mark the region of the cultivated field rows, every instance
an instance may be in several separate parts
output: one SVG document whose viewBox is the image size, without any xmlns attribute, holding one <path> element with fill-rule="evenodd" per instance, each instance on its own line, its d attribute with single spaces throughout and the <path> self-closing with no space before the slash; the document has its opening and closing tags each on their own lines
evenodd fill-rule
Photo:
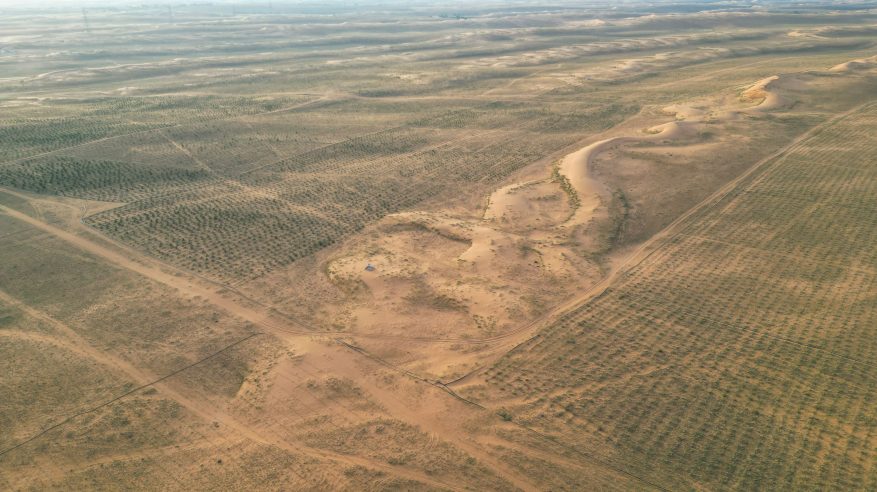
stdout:
<svg viewBox="0 0 877 492">
<path fill-rule="evenodd" d="M 679 226 L 671 237 L 600 296 L 578 308 L 502 359 L 485 374 L 485 386 L 469 388 L 482 402 L 505 406 L 513 417 L 670 488 L 694 486 L 785 489 L 818 488 L 869 489 L 877 483 L 874 452 L 877 447 L 877 414 L 872 387 L 876 382 L 873 294 L 877 280 L 870 229 L 874 195 L 867 184 L 875 161 L 873 140 L 875 105 L 869 105 L 831 124 L 764 166 L 727 194 Z M 824 149 L 829 142 L 844 142 L 843 148 Z"/>
<path fill-rule="evenodd" d="M 491 488 L 508 488 L 508 484 L 462 450 L 395 418 L 325 356 L 339 357 L 337 351 L 309 348 L 308 336 L 290 346 L 204 302 L 104 264 L 57 239 L 49 239 L 24 223 L 2 216 L 4 230 L 16 229 L 16 234 L 0 238 L 6 251 L 13 246 L 22 261 L 4 263 L 2 272 L 0 349 L 3 355 L 5 398 L 0 413 L 6 430 L 0 443 L 3 487 L 28 489 L 81 487 L 102 488 L 121 486 L 183 489 L 262 484 L 273 479 L 305 489 L 379 487 L 458 488 L 460 483 Z M 57 275 L 34 282 L 27 275 L 36 265 L 54 262 Z M 397 387 L 409 384 L 388 372 L 377 380 Z M 77 291 L 81 295 L 65 297 L 45 296 L 50 289 Z M 131 319 L 119 318 L 119 304 L 124 302 Z M 449 480 L 447 466 L 464 474 Z M 301 358 L 312 351 L 325 353 Z M 88 285 L 75 286 L 85 278 Z"/>
<path fill-rule="evenodd" d="M 874 12 L 843 5 L 763 3 L 756 8 L 722 3 L 587 6 L 561 1 L 555 6 L 480 4 L 372 6 L 194 4 L 20 13 L 17 6 L 0 15 L 0 334 L 0 489 L 293 490 L 868 490 L 877 488 L 877 348 L 875 134 Z"/>
</svg>

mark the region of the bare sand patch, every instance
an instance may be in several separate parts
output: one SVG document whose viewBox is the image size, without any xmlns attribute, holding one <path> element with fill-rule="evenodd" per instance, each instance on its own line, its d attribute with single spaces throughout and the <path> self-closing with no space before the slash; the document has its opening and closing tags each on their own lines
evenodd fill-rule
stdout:
<svg viewBox="0 0 877 492">
<path fill-rule="evenodd" d="M 601 196 L 605 196 L 607 192 L 603 189 L 601 184 L 590 175 L 589 169 L 593 159 L 606 150 L 626 143 L 649 141 L 663 141 L 674 140 L 688 137 L 696 133 L 696 125 L 700 123 L 705 111 L 679 107 L 684 110 L 682 114 L 685 120 L 677 120 L 653 126 L 645 130 L 643 134 L 637 137 L 625 136 L 609 138 L 595 142 L 563 158 L 559 166 L 559 171 L 567 180 L 577 196 L 578 207 L 566 224 L 573 227 L 588 223 L 592 218 L 595 212 L 601 205 Z M 670 106 L 667 110 L 672 110 L 677 108 Z M 676 113 L 678 119 L 681 113 Z"/>
<path fill-rule="evenodd" d="M 750 101 L 756 101 L 761 100 L 758 104 L 748 109 L 747 112 L 762 112 L 774 110 L 785 105 L 787 101 L 774 90 L 775 84 L 780 78 L 779 74 L 760 80 L 741 94 L 743 98 Z"/>
<path fill-rule="evenodd" d="M 608 147 L 626 140 L 619 138 L 608 138 L 594 143 L 564 157 L 559 166 L 559 171 L 568 181 L 577 197 L 578 205 L 574 213 L 566 223 L 570 226 L 575 226 L 587 223 L 601 203 L 599 183 L 591 177 L 588 168 L 591 158 Z"/>
<path fill-rule="evenodd" d="M 836 65 L 829 69 L 829 72 L 838 73 L 844 73 L 853 71 L 868 70 L 877 67 L 877 56 L 853 60 Z"/>
<path fill-rule="evenodd" d="M 527 207 L 526 195 L 517 192 L 530 183 L 514 183 L 500 188 L 490 196 L 488 205 L 483 216 L 487 220 L 496 219 L 500 219 L 506 215 L 510 210 L 518 210 Z"/>
<path fill-rule="evenodd" d="M 551 179 L 540 179 L 504 186 L 491 194 L 484 215 L 484 220 L 503 230 L 527 235 L 532 237 L 534 232 L 544 229 L 545 227 L 562 223 L 569 214 L 569 206 L 566 202 L 566 198 L 560 185 Z"/>
</svg>

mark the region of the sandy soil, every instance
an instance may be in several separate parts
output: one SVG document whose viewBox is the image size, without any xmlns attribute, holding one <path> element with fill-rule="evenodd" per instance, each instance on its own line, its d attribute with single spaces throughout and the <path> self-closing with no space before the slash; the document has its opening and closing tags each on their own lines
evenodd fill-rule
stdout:
<svg viewBox="0 0 877 492">
<path fill-rule="evenodd" d="M 567 200 L 563 207 L 554 197 L 563 190 L 561 183 L 546 177 L 512 182 L 499 188 L 488 197 L 480 220 L 452 212 L 414 212 L 387 217 L 385 224 L 416 224 L 424 234 L 417 238 L 385 228 L 370 249 L 393 252 L 376 260 L 382 266 L 375 272 L 363 271 L 372 256 L 356 255 L 346 257 L 346 276 L 363 281 L 370 293 L 354 312 L 345 332 L 353 336 L 382 328 L 384 334 L 435 335 L 444 341 L 461 340 L 466 348 L 434 347 L 427 355 L 421 351 L 428 345 L 414 345 L 399 351 L 377 343 L 373 347 L 387 357 L 447 381 L 484 361 L 521 341 L 546 317 L 555 317 L 611 283 L 617 271 L 646 252 L 649 243 L 619 253 L 621 260 L 613 262 L 608 276 L 596 265 L 580 259 L 589 239 L 593 239 L 594 225 L 605 219 L 609 190 L 590 170 L 595 160 L 627 159 L 621 150 L 632 150 L 669 164 L 696 161 L 698 155 L 708 155 L 725 145 L 745 145 L 746 135 L 740 132 L 751 118 L 789 106 L 809 82 L 800 77 L 787 75 L 764 78 L 745 90 L 740 100 L 730 97 L 669 105 L 662 112 L 673 120 L 628 130 L 595 140 L 561 158 L 556 171 L 568 181 L 579 207 Z M 429 286 L 432 291 L 453 298 L 458 309 L 453 312 L 406 307 L 397 300 L 411 296 L 397 263 L 403 255 L 409 265 L 420 265 L 404 274 Z M 523 288 L 528 285 L 545 285 L 563 281 L 572 290 L 582 293 L 569 301 L 560 293 L 543 296 L 553 308 L 520 317 L 499 314 L 524 304 Z M 471 321 L 492 316 L 497 322 L 491 330 L 471 330 Z M 431 234 L 449 242 L 432 250 L 425 248 Z M 536 270 L 522 260 L 521 250 L 533 251 Z M 537 272 L 519 280 L 515 272 Z M 733 126 L 738 133 L 722 135 Z M 493 345 L 488 348 L 478 345 L 486 342 Z"/>
<path fill-rule="evenodd" d="M 479 215 L 461 208 L 392 214 L 317 260 L 326 277 L 309 280 L 311 299 L 317 299 L 311 323 L 359 341 L 381 356 L 436 379 L 451 380 L 479 365 L 491 341 L 523 332 L 548 313 L 558 313 L 551 306 L 563 306 L 571 292 L 585 292 L 601 282 L 617 261 L 592 256 L 606 246 L 600 243 L 601 228 L 607 227 L 612 193 L 590 169 L 596 159 L 613 160 L 622 149 L 634 148 L 671 161 L 676 155 L 691 161 L 700 153 L 714 152 L 718 143 L 705 140 L 702 134 L 720 131 L 728 121 L 745 125 L 745 118 L 753 118 L 787 104 L 777 91 L 795 80 L 769 76 L 745 90 L 741 100 L 733 96 L 669 105 L 652 118 L 640 118 L 639 126 L 623 125 L 602 136 L 595 136 L 556 161 L 558 179 L 552 176 L 553 162 L 549 161 L 500 187 L 484 199 L 484 207 Z"/>
<path fill-rule="evenodd" d="M 762 112 L 771 111 L 779 108 L 787 103 L 772 87 L 780 78 L 778 74 L 759 81 L 742 93 L 742 97 L 751 101 L 762 100 L 759 104 L 749 109 L 749 112 Z"/>
<path fill-rule="evenodd" d="M 286 344 L 300 356 L 298 360 L 316 370 L 337 377 L 353 378 L 367 385 L 368 394 L 383 407 L 389 407 L 390 415 L 456 442 L 457 447 L 502 471 L 505 478 L 523 490 L 537 490 L 526 479 L 493 458 L 459 430 L 460 418 L 470 416 L 461 408 L 449 412 L 447 405 L 459 405 L 452 399 L 448 400 L 438 388 L 419 388 L 416 395 L 384 389 L 362 378 L 364 358 L 357 353 L 348 351 L 330 339 L 316 340 L 311 332 L 297 332 L 294 326 L 278 326 L 267 314 L 223 296 L 195 278 L 168 273 L 162 266 L 131 251 L 118 251 L 5 206 L 0 206 L 0 212 L 44 231 L 90 254 L 155 281 L 177 288 L 182 295 L 200 297 L 220 308 L 255 324 L 267 332 L 283 338 Z M 124 360 L 93 347 L 68 326 L 0 291 L 0 301 L 20 308 L 29 315 L 48 323 L 64 338 L 28 333 L 3 333 L 8 337 L 18 337 L 57 345 L 79 355 L 116 369 L 138 385 L 151 385 L 204 421 L 225 428 L 228 439 L 245 438 L 256 443 L 277 447 L 299 456 L 307 456 L 351 466 L 362 466 L 440 488 L 456 488 L 460 485 L 452 478 L 437 479 L 412 468 L 395 466 L 360 456 L 344 454 L 300 444 L 265 426 L 252 416 L 230 411 L 212 402 L 190 397 L 170 383 L 156 382 L 161 376 L 146 372 Z M 421 401 L 424 408 L 432 408 L 432 412 L 414 412 L 409 400 L 415 396 Z M 376 408 L 375 417 L 384 415 L 384 410 Z M 443 419 L 439 415 L 450 416 L 452 420 Z M 273 394 L 272 398 L 281 398 L 282 394 Z M 412 384 L 406 379 L 401 382 L 406 385 Z"/>
<path fill-rule="evenodd" d="M 480 367 L 456 379 L 447 382 L 448 386 L 456 389 L 483 384 L 479 379 L 482 369 L 490 367 L 491 363 L 518 345 L 528 340 L 542 327 L 547 325 L 549 320 L 553 320 L 563 316 L 567 312 L 599 295 L 612 285 L 616 279 L 631 267 L 636 266 L 663 242 L 671 239 L 679 233 L 678 228 L 686 219 L 704 207 L 720 199 L 732 191 L 737 185 L 773 159 L 789 151 L 825 127 L 861 109 L 860 105 L 840 114 L 800 135 L 784 147 L 760 160 L 743 173 L 727 183 L 683 214 L 678 217 L 659 233 L 632 249 L 625 251 L 622 256 L 617 257 L 612 271 L 607 276 L 587 290 L 554 307 L 546 314 L 530 323 L 499 338 L 497 344 L 481 354 L 483 363 Z"/>
<path fill-rule="evenodd" d="M 877 56 L 853 60 L 836 65 L 828 70 L 831 72 L 836 73 L 843 73 L 867 70 L 877 68 Z"/>
<path fill-rule="evenodd" d="M 783 89 L 803 87 L 795 77 L 775 76 L 763 79 L 744 91 L 741 99 L 756 104 L 742 109 L 740 101 L 715 100 L 671 105 L 646 125 L 618 128 L 607 134 L 593 136 L 557 162 L 557 172 L 570 186 L 552 177 L 553 163 L 545 164 L 525 179 L 520 175 L 485 198 L 483 211 L 437 210 L 399 213 L 390 216 L 320 258 L 319 285 L 336 293 L 336 297 L 315 299 L 315 323 L 293 319 L 234 290 L 168 266 L 84 228 L 79 221 L 83 215 L 118 205 L 41 197 L 2 190 L 28 200 L 35 216 L 0 204 L 0 213 L 28 224 L 106 262 L 177 290 L 181 296 L 200 298 L 278 338 L 294 354 L 263 371 L 272 384 L 266 390 L 244 385 L 237 398 L 258 393 L 264 407 L 242 411 L 223 407 L 192 397 L 170 383 L 155 383 L 161 392 L 207 422 L 218 422 L 233 435 L 301 455 L 353 466 L 359 465 L 441 488 L 460 488 L 454 477 L 435 477 L 412 467 L 390 465 L 378 459 L 315 448 L 276 434 L 266 421 L 307 400 L 316 410 L 305 415 L 318 418 L 331 411 L 353 424 L 367 418 L 387 417 L 416 426 L 434 439 L 446 441 L 496 471 L 521 490 L 537 490 L 531 479 L 490 453 L 496 446 L 525 450 L 488 432 L 473 432 L 463 425 L 481 416 L 483 411 L 449 396 L 442 380 L 452 389 L 478 383 L 479 371 L 571 309 L 604 292 L 623 273 L 677 233 L 678 225 L 705 205 L 719 199 L 763 165 L 819 130 L 818 126 L 757 163 L 670 223 L 659 233 L 611 258 L 609 266 L 591 257 L 598 226 L 607 218 L 609 190 L 591 168 L 595 158 L 612 159 L 620 149 L 634 148 L 656 155 L 711 153 L 713 145 L 700 136 L 706 130 L 720 128 L 728 121 L 745 121 L 791 104 Z M 51 325 L 61 337 L 10 331 L 2 335 L 51 343 L 114 368 L 138 384 L 148 384 L 158 377 L 92 346 L 68 326 L 0 291 L 0 299 Z M 312 380 L 315 387 L 334 380 L 351 381 L 365 395 L 363 407 L 336 405 L 314 395 L 318 390 L 302 389 Z M 857 60 L 834 72 L 856 71 L 871 61 Z M 526 450 L 549 461 L 556 457 L 542 451 Z"/>
</svg>

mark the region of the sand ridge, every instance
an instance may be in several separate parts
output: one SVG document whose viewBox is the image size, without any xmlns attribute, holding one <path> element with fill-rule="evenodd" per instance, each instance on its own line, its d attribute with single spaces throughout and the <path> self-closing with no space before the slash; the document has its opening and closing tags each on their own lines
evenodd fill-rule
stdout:
<svg viewBox="0 0 877 492">
<path fill-rule="evenodd" d="M 731 88 L 722 95 L 673 103 L 641 113 L 602 135 L 593 135 L 554 160 L 543 159 L 539 166 L 506 182 L 484 197 L 479 211 L 464 208 L 409 211 L 390 214 L 353 239 L 338 246 L 322 260 L 327 292 L 342 292 L 322 302 L 313 320 L 314 325 L 330 326 L 407 369 L 447 382 L 483 363 L 485 353 L 493 353 L 493 340 L 515 333 L 569 298 L 572 291 L 584 292 L 621 266 L 636 245 L 617 251 L 607 264 L 592 253 L 600 250 L 607 226 L 614 220 L 611 207 L 618 207 L 617 189 L 610 188 L 602 171 L 594 174 L 597 165 L 604 169 L 622 161 L 654 158 L 657 166 L 674 166 L 681 173 L 686 162 L 696 165 L 698 158 L 752 140 L 746 129 L 763 124 L 765 113 L 787 108 L 813 86 L 809 73 L 767 76 L 737 92 Z M 370 262 L 376 269 L 365 269 Z"/>
<path fill-rule="evenodd" d="M 849 72 L 869 70 L 877 68 L 877 56 L 872 56 L 872 57 L 853 60 L 836 65 L 829 69 L 829 72 L 838 73 L 844 73 Z"/>
<path fill-rule="evenodd" d="M 620 147 L 644 144 L 653 151 L 683 155 L 712 151 L 714 144 L 702 135 L 717 131 L 724 123 L 757 116 L 784 105 L 776 86 L 779 76 L 762 79 L 746 90 L 746 97 L 762 100 L 752 107 L 741 106 L 738 98 L 675 103 L 662 108 L 660 120 L 650 124 L 647 118 L 635 125 L 616 130 L 559 158 L 550 177 L 535 173 L 502 185 L 486 197 L 480 216 L 467 215 L 460 210 L 411 211 L 388 215 L 363 236 L 367 241 L 341 246 L 324 268 L 332 285 L 354 294 L 324 308 L 324 321 L 353 336 L 406 337 L 414 329 L 420 338 L 442 340 L 485 339 L 505 333 L 538 313 L 546 299 L 563 299 L 563 293 L 552 290 L 561 282 L 574 283 L 584 290 L 606 276 L 605 266 L 587 252 L 599 249 L 599 228 L 609 221 L 609 208 L 614 193 L 590 170 L 596 159 L 611 159 Z M 479 360 L 477 351 L 464 356 L 449 348 L 433 357 L 419 359 L 412 368 L 444 378 Z M 549 160 L 542 172 L 551 171 Z M 365 269 L 371 263 L 375 270 Z"/>
<path fill-rule="evenodd" d="M 777 82 L 781 79 L 779 75 L 775 75 L 763 79 L 757 82 L 741 94 L 744 99 L 753 101 L 758 100 L 762 101 L 746 111 L 750 113 L 758 113 L 775 110 L 787 104 L 784 98 L 782 97 L 774 90 Z"/>
<path fill-rule="evenodd" d="M 664 108 L 665 113 L 674 114 L 677 120 L 649 127 L 640 136 L 619 136 L 600 140 L 564 157 L 559 164 L 559 173 L 565 177 L 577 196 L 578 208 L 566 223 L 569 228 L 586 224 L 593 218 L 595 212 L 602 204 L 601 197 L 606 195 L 603 185 L 591 175 L 589 169 L 594 159 L 607 149 L 628 143 L 639 142 L 660 142 L 687 138 L 695 134 L 698 127 L 707 116 L 707 111 L 693 107 L 677 105 Z"/>
</svg>

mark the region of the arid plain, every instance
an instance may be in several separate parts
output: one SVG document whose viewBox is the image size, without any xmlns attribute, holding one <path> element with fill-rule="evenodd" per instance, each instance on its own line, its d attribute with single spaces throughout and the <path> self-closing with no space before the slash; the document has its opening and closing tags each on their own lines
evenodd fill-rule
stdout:
<svg viewBox="0 0 877 492">
<path fill-rule="evenodd" d="M 0 7 L 0 490 L 875 490 L 877 483 L 877 9 L 853 3 L 500 3 L 326 4 L 241 3 L 71 8 Z"/>
</svg>

